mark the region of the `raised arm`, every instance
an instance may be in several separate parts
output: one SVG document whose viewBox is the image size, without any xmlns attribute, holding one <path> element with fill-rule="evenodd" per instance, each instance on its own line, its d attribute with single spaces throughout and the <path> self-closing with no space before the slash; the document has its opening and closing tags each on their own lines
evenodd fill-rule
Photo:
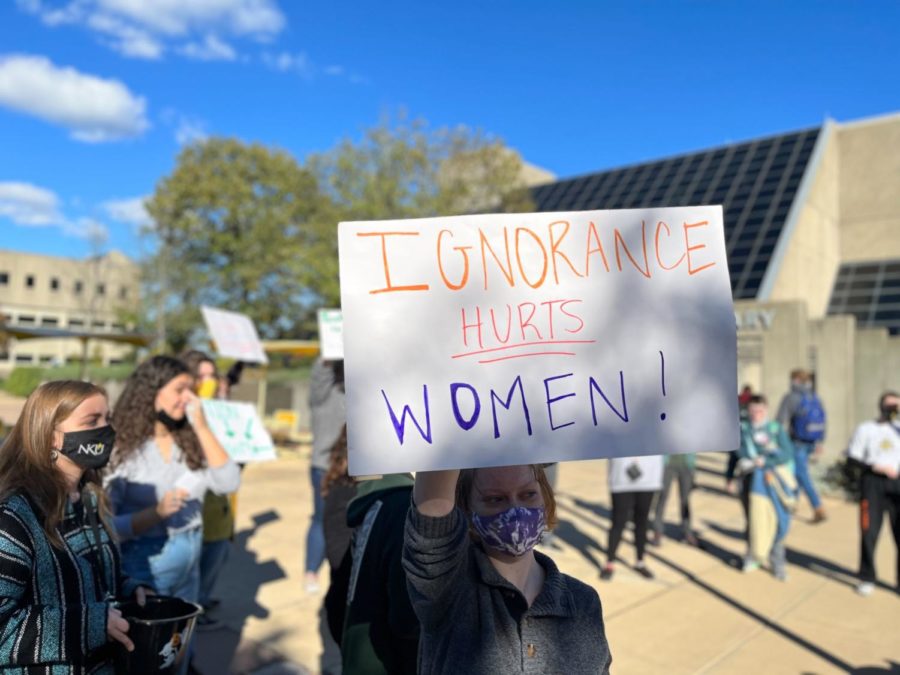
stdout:
<svg viewBox="0 0 900 675">
<path fill-rule="evenodd" d="M 444 470 L 441 471 L 418 472 L 415 479 L 414 500 L 417 510 L 423 515 L 431 517 L 442 517 L 448 515 L 453 509 L 455 505 L 455 494 L 456 486 L 459 475 L 459 470 Z"/>
</svg>

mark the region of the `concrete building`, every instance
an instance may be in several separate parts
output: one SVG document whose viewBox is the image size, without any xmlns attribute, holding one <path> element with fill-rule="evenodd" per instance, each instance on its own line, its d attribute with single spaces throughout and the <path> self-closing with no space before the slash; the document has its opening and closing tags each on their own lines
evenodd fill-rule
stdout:
<svg viewBox="0 0 900 675">
<path fill-rule="evenodd" d="M 12 328 L 28 328 L 59 329 L 100 334 L 124 333 L 133 329 L 124 319 L 125 310 L 139 301 L 139 271 L 137 265 L 121 253 L 114 251 L 102 256 L 81 260 L 0 250 L 0 313 Z M 82 356 L 82 341 L 75 339 L 38 339 L 18 340 L 11 338 L 4 344 L 0 344 L 0 376 L 7 374 L 16 366 L 55 365 L 81 360 Z M 98 359 L 105 365 L 121 362 L 134 347 L 100 340 L 90 340 L 88 358 Z"/>
<path fill-rule="evenodd" d="M 774 408 L 788 389 L 789 370 L 800 367 L 812 370 L 828 416 L 826 459 L 835 459 L 844 448 L 855 425 L 875 415 L 878 395 L 886 389 L 900 390 L 900 113 L 845 123 L 827 120 L 822 126 L 553 182 L 533 188 L 532 193 L 539 211 L 556 211 L 717 204 L 723 205 L 726 242 L 738 330 L 738 380 L 767 395 Z"/>
</svg>

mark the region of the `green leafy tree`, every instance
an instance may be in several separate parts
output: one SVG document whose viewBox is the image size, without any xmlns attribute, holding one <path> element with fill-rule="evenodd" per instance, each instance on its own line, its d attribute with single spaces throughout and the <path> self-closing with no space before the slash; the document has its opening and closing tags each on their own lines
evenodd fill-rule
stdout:
<svg viewBox="0 0 900 675">
<path fill-rule="evenodd" d="M 180 154 L 174 171 L 162 180 L 145 206 L 156 224 L 149 230 L 155 250 L 145 261 L 145 294 L 159 335 L 164 335 L 169 348 L 181 349 L 201 325 L 199 305 L 207 304 L 245 313 L 255 321 L 263 337 L 311 338 L 316 336 L 315 309 L 340 304 L 336 223 L 346 220 L 404 218 L 496 211 L 530 211 L 534 207 L 521 181 L 522 159 L 499 140 L 462 127 L 431 130 L 422 120 L 387 121 L 366 131 L 359 141 L 345 140 L 329 151 L 310 156 L 304 167 L 284 152 L 231 139 L 212 138 L 187 147 Z"/>
<path fill-rule="evenodd" d="M 175 170 L 160 182 L 145 207 L 155 223 L 150 230 L 156 248 L 145 264 L 146 286 L 159 331 L 170 348 L 182 349 L 202 323 L 199 307 L 206 304 L 244 313 L 254 320 L 264 338 L 292 337 L 310 309 L 309 292 L 316 278 L 309 270 L 317 264 L 314 258 L 316 232 L 309 220 L 322 201 L 314 176 L 286 152 L 227 138 L 212 138 L 186 147 L 178 157 Z"/>
<path fill-rule="evenodd" d="M 401 115 L 396 121 L 388 119 L 367 130 L 359 141 L 346 139 L 327 152 L 310 156 L 308 164 L 327 200 L 318 212 L 325 219 L 320 224 L 316 293 L 322 305 L 338 306 L 339 295 L 336 223 L 342 221 L 411 218 L 484 212 L 528 212 L 535 208 L 522 179 L 522 161 L 519 155 L 498 139 L 464 127 L 431 129 L 423 120 L 407 120 Z"/>
</svg>

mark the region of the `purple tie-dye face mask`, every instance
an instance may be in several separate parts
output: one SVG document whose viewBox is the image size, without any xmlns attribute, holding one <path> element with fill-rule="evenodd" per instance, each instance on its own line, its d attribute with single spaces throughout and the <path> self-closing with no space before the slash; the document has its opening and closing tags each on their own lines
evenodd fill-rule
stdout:
<svg viewBox="0 0 900 675">
<path fill-rule="evenodd" d="M 485 545 L 502 552 L 515 556 L 521 556 L 538 544 L 546 527 L 544 507 L 530 508 L 518 506 L 491 516 L 482 516 L 472 513 L 472 524 Z"/>
</svg>

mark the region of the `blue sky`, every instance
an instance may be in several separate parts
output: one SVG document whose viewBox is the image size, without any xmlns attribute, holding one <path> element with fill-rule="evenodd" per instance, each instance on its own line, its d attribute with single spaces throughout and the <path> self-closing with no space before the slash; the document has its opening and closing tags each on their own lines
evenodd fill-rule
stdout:
<svg viewBox="0 0 900 675">
<path fill-rule="evenodd" d="M 79 257 L 91 251 L 90 232 L 106 233 L 108 246 L 138 257 L 143 247 L 134 232 L 142 214 L 138 204 L 172 168 L 181 143 L 206 135 L 226 135 L 283 147 L 302 159 L 310 152 L 325 150 L 400 108 L 437 126 L 462 124 L 500 136 L 528 161 L 565 176 L 819 124 L 827 116 L 842 121 L 900 111 L 900 2 L 535 2 L 349 2 L 305 3 L 269 0 L 18 0 L 0 4 L 0 248 Z"/>
</svg>

